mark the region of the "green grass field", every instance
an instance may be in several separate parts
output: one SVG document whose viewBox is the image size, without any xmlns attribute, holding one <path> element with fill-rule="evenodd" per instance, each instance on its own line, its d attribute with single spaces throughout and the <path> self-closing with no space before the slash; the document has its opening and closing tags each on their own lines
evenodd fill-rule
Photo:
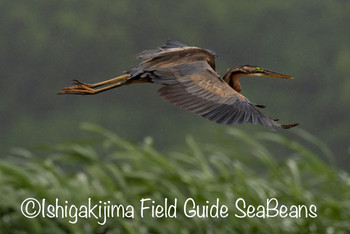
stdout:
<svg viewBox="0 0 350 234">
<path fill-rule="evenodd" d="M 209 144 L 202 144 L 190 137 L 186 138 L 187 148 L 179 149 L 175 152 L 160 152 L 155 149 L 151 137 L 140 143 L 129 142 L 106 130 L 92 124 L 83 124 L 81 128 L 94 138 L 32 150 L 14 149 L 9 158 L 0 162 L 0 233 L 348 233 L 350 229 L 350 178 L 347 172 L 339 170 L 319 158 L 333 157 L 328 148 L 316 139 L 300 129 L 294 132 L 300 140 L 293 141 L 278 134 L 262 132 L 252 136 L 233 128 L 228 128 L 217 143 Z M 165 212 L 159 212 L 160 218 L 152 217 L 151 209 L 143 210 L 145 216 L 141 218 L 141 198 L 151 198 L 158 205 L 164 206 L 167 198 L 169 216 L 175 209 L 169 209 L 176 199 L 176 218 L 164 217 Z M 94 211 L 107 209 L 110 204 L 123 205 L 126 210 L 104 220 L 104 216 L 87 218 L 81 206 L 87 206 L 90 198 L 93 204 L 99 205 Z M 21 203 L 27 198 L 35 198 L 41 202 L 45 199 L 45 218 L 41 212 L 36 218 L 26 218 L 21 212 Z M 195 216 L 203 216 L 203 206 L 207 205 L 215 216 L 215 205 L 218 199 L 219 205 L 228 208 L 221 217 L 186 217 L 194 214 L 191 202 L 184 208 L 184 202 L 191 197 L 199 208 Z M 266 202 L 273 197 L 280 203 L 278 207 L 286 217 L 267 217 Z M 59 218 L 49 217 L 56 212 L 50 209 L 61 205 L 56 211 Z M 274 152 L 281 152 L 282 155 L 271 155 L 269 147 L 274 147 Z M 32 202 L 25 206 L 33 213 Z M 251 217 L 242 217 L 249 208 Z M 134 209 L 126 214 L 128 205 Z M 240 197 L 247 203 L 243 209 L 243 203 Z M 315 206 L 316 210 L 310 209 L 311 205 Z M 147 201 L 147 207 L 153 202 Z M 78 208 L 71 210 L 72 205 Z M 271 210 L 270 215 L 276 214 Z"/>
</svg>

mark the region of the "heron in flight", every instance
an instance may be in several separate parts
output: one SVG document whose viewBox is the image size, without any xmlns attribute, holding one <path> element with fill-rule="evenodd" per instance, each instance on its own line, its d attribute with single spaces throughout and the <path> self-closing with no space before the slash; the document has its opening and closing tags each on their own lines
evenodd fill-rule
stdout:
<svg viewBox="0 0 350 234">
<path fill-rule="evenodd" d="M 257 108 L 263 108 L 266 106 L 253 103 L 241 94 L 241 86 L 238 79 L 242 76 L 254 76 L 273 77 L 287 79 L 293 79 L 293 77 L 270 71 L 255 66 L 245 65 L 240 67 L 228 69 L 226 74 L 222 77 L 215 71 L 215 54 L 212 50 L 203 49 L 198 47 L 188 46 L 176 41 L 170 40 L 156 49 L 143 51 L 136 56 L 141 59 L 141 63 L 123 75 L 104 81 L 92 84 L 83 83 L 75 80 L 75 85 L 63 89 L 57 94 L 73 94 L 90 95 L 100 93 L 104 91 L 125 85 L 137 83 L 154 83 L 163 85 L 158 92 L 163 97 L 171 103 L 186 110 L 193 112 L 203 117 L 221 124 L 226 124 L 230 125 L 250 123 L 255 124 L 259 123 L 270 130 L 275 130 L 279 128 L 287 129 L 299 125 L 298 123 L 288 124 L 279 124 L 277 119 L 273 119 L 262 114 Z"/>
</svg>

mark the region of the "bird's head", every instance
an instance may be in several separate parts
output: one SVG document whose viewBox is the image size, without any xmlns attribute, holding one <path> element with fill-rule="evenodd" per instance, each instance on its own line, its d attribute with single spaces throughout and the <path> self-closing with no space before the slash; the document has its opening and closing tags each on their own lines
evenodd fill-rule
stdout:
<svg viewBox="0 0 350 234">
<path fill-rule="evenodd" d="M 267 70 L 263 69 L 260 67 L 248 65 L 244 65 L 244 66 L 239 67 L 236 72 L 239 73 L 241 73 L 240 76 L 256 76 L 271 77 L 287 79 L 295 79 L 291 76 L 290 76 Z"/>
</svg>

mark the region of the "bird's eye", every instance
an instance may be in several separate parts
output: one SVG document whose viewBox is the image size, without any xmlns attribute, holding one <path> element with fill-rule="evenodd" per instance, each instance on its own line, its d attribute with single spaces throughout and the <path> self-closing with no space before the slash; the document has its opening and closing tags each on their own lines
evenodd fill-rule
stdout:
<svg viewBox="0 0 350 234">
<path fill-rule="evenodd" d="M 262 72 L 264 70 L 259 67 L 256 67 L 255 70 L 257 72 Z"/>
</svg>

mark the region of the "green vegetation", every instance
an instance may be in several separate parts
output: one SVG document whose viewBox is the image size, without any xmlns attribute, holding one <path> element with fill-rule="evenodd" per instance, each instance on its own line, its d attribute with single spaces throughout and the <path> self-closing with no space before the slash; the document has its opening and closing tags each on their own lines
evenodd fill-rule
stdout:
<svg viewBox="0 0 350 234">
<path fill-rule="evenodd" d="M 191 137 L 186 137 L 187 147 L 176 152 L 162 153 L 156 150 L 152 138 L 147 138 L 140 144 L 127 141 L 111 132 L 91 124 L 83 124 L 83 128 L 95 137 L 77 142 L 68 142 L 35 150 L 15 149 L 11 155 L 11 160 L 0 161 L 0 233 L 217 233 L 218 229 L 222 233 L 346 233 L 350 231 L 350 178 L 348 173 L 337 170 L 318 158 L 323 155 L 329 157 L 331 153 L 326 146 L 305 132 L 296 130 L 296 137 L 300 140 L 291 140 L 274 133 L 258 133 L 254 135 L 248 135 L 234 128 L 227 128 L 214 145 L 199 143 Z M 132 205 L 135 209 L 135 218 L 108 218 L 105 225 L 99 225 L 103 220 L 79 218 L 76 224 L 71 224 L 72 218 L 43 218 L 40 214 L 37 218 L 27 219 L 20 213 L 20 205 L 23 200 L 30 197 L 41 199 L 45 197 L 47 204 L 55 204 L 55 199 L 59 198 L 61 206 L 65 205 L 64 201 L 78 206 L 86 204 L 90 197 L 96 204 L 100 201 L 110 201 L 114 204 Z M 315 205 L 317 209 L 317 218 L 283 218 L 236 218 L 235 200 L 243 197 L 247 204 L 255 205 L 266 204 L 266 198 L 277 198 L 280 205 Z M 230 215 L 226 218 L 188 218 L 183 215 L 183 203 L 188 198 L 193 198 L 197 204 L 204 205 L 208 201 L 213 205 L 219 197 L 220 203 L 228 207 Z M 140 219 L 140 198 L 151 198 L 159 204 L 164 205 L 164 198 L 168 198 L 170 204 L 177 198 L 177 218 L 152 218 L 149 213 Z M 283 152 L 283 159 L 274 154 L 264 145 L 269 142 L 274 147 L 273 152 Z M 309 147 L 304 146 L 307 141 Z"/>
</svg>

